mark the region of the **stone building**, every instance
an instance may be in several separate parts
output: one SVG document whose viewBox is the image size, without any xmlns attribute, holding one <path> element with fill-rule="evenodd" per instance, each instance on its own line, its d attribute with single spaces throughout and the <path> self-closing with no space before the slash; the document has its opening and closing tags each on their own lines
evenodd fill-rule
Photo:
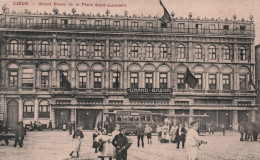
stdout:
<svg viewBox="0 0 260 160">
<path fill-rule="evenodd" d="M 255 50 L 254 46 L 255 28 L 252 16 L 249 20 L 237 20 L 235 15 L 233 20 L 207 19 L 193 18 L 191 13 L 187 18 L 175 18 L 173 14 L 171 23 L 163 23 L 158 17 L 130 15 L 125 11 L 124 15 L 109 15 L 109 10 L 102 14 L 77 14 L 75 9 L 70 13 L 59 13 L 58 9 L 53 9 L 53 13 L 33 13 L 26 11 L 22 13 L 10 12 L 5 7 L 0 17 L 1 58 L 0 69 L 0 113 L 11 129 L 18 120 L 28 124 L 32 121 L 39 121 L 46 125 L 51 119 L 55 126 L 59 127 L 70 120 L 83 124 L 85 129 L 91 129 L 105 118 L 105 113 L 120 109 L 133 109 L 148 110 L 159 113 L 194 115 L 202 115 L 206 114 L 210 116 L 207 122 L 215 121 L 217 125 L 224 124 L 227 129 L 237 129 L 239 121 L 255 121 L 255 112 L 258 108 L 255 103 L 256 95 L 253 88 L 249 84 L 250 70 L 255 72 Z M 187 68 L 191 71 L 198 80 L 198 85 L 193 89 L 183 82 Z"/>
<path fill-rule="evenodd" d="M 257 94 L 256 103 L 259 109 L 260 100 L 260 96 L 259 94 L 260 90 L 259 85 L 260 87 L 260 45 L 256 45 L 255 49 L 256 59 L 256 66 L 255 71 L 256 75 L 255 78 L 256 76 L 255 80 L 258 91 Z M 260 121 L 260 113 L 258 109 L 257 116 L 256 120 L 259 121 Z"/>
</svg>

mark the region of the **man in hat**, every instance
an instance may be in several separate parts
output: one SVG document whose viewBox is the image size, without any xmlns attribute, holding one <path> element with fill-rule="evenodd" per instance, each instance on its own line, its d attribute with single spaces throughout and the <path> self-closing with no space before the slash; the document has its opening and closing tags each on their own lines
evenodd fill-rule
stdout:
<svg viewBox="0 0 260 160">
<path fill-rule="evenodd" d="M 22 140 L 23 135 L 24 137 L 23 133 L 24 134 L 22 123 L 23 122 L 18 122 L 16 129 L 15 136 L 15 142 L 13 147 L 16 147 L 17 146 L 17 142 L 21 149 L 23 147 Z"/>
<path fill-rule="evenodd" d="M 113 146 L 116 148 L 116 160 L 127 160 L 127 149 L 128 141 L 125 135 L 124 136 L 125 132 L 125 128 L 120 128 L 120 133 L 114 137 L 114 139 L 112 141 Z"/>
</svg>

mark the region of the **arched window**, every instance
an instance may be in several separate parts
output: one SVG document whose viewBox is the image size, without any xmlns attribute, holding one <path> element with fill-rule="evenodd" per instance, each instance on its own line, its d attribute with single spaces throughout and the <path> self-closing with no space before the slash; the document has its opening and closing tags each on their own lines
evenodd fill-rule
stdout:
<svg viewBox="0 0 260 160">
<path fill-rule="evenodd" d="M 153 48 L 152 44 L 147 44 L 146 47 L 146 57 L 148 58 L 152 58 L 153 56 Z"/>
<path fill-rule="evenodd" d="M 114 43 L 113 48 L 113 54 L 114 52 L 113 56 L 116 57 L 120 57 L 120 47 L 119 43 Z"/>
<path fill-rule="evenodd" d="M 45 100 L 44 100 L 40 102 L 39 107 L 39 118 L 50 118 L 50 106 L 49 101 Z"/>
<path fill-rule="evenodd" d="M 178 59 L 184 59 L 185 57 L 185 49 L 183 45 L 178 45 L 177 49 Z"/>
<path fill-rule="evenodd" d="M 82 57 L 83 57 L 87 56 L 87 46 L 85 42 L 81 42 L 79 46 L 79 56 Z"/>
<path fill-rule="evenodd" d="M 241 61 L 245 61 L 246 59 L 246 51 L 245 47 L 240 47 L 239 49 L 239 53 L 240 59 Z"/>
<path fill-rule="evenodd" d="M 202 59 L 202 47 L 199 45 L 198 44 L 195 48 L 195 58 L 198 59 Z"/>
<path fill-rule="evenodd" d="M 62 42 L 60 45 L 60 56 L 68 56 L 68 46 L 67 42 Z"/>
<path fill-rule="evenodd" d="M 230 60 L 230 50 L 228 46 L 226 46 L 223 48 L 224 60 Z"/>
<path fill-rule="evenodd" d="M 136 58 L 138 57 L 138 45 L 135 43 L 134 42 L 131 46 L 131 57 Z"/>
<path fill-rule="evenodd" d="M 161 58 L 167 58 L 167 46 L 164 44 L 163 43 L 160 47 L 160 52 Z"/>
<path fill-rule="evenodd" d="M 18 53 L 18 45 L 17 41 L 13 40 L 12 42 L 11 40 L 10 47 L 10 55 L 17 55 Z"/>
<path fill-rule="evenodd" d="M 96 43 L 94 46 L 94 56 L 97 57 L 101 57 L 102 53 L 102 47 L 101 43 Z"/>
<path fill-rule="evenodd" d="M 34 118 L 34 103 L 31 101 L 25 101 L 23 105 L 23 117 L 26 118 Z"/>
<path fill-rule="evenodd" d="M 209 56 L 210 60 L 215 60 L 216 58 L 216 50 L 215 46 L 210 46 L 209 49 Z"/>
<path fill-rule="evenodd" d="M 34 52 L 33 47 L 33 42 L 32 41 L 28 41 L 26 42 L 25 51 L 25 55 L 33 55 L 33 50 Z"/>
<path fill-rule="evenodd" d="M 48 56 L 49 54 L 49 43 L 47 41 L 43 41 L 41 45 L 41 55 L 44 56 Z"/>
</svg>

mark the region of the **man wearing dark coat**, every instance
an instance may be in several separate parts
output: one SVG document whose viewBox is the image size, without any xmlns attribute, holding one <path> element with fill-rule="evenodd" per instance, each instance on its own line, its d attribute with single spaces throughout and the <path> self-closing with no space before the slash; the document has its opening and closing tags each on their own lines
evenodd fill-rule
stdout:
<svg viewBox="0 0 260 160">
<path fill-rule="evenodd" d="M 179 124 L 179 126 L 176 132 L 177 147 L 175 148 L 179 149 L 180 142 L 182 141 L 182 148 L 184 148 L 186 135 L 186 129 L 182 127 L 182 124 Z"/>
<path fill-rule="evenodd" d="M 69 131 L 69 135 L 72 135 L 72 127 L 73 129 L 72 124 L 70 120 L 68 124 Z"/>
<path fill-rule="evenodd" d="M 137 144 L 139 148 L 140 144 L 140 138 L 142 142 L 142 146 L 144 149 L 144 140 L 143 142 L 144 134 L 144 129 L 142 125 L 140 124 L 139 124 L 136 130 L 137 140 L 138 138 L 138 143 Z"/>
<path fill-rule="evenodd" d="M 50 119 L 48 129 L 51 129 L 52 131 L 52 121 Z"/>
<path fill-rule="evenodd" d="M 120 133 L 114 137 L 114 139 L 112 141 L 113 146 L 116 148 L 116 160 L 127 160 L 127 150 L 126 146 L 128 143 L 126 136 L 124 135 L 125 131 L 125 128 L 120 128 Z"/>
<path fill-rule="evenodd" d="M 23 147 L 22 140 L 23 135 L 24 137 L 23 133 L 24 135 L 23 127 L 21 122 L 18 122 L 16 129 L 15 136 L 15 142 L 13 147 L 16 147 L 17 146 L 17 142 L 21 149 Z"/>
<path fill-rule="evenodd" d="M 243 122 L 241 122 L 239 126 L 239 131 L 241 135 L 240 140 L 241 141 L 245 140 L 244 139 L 245 128 Z"/>
</svg>

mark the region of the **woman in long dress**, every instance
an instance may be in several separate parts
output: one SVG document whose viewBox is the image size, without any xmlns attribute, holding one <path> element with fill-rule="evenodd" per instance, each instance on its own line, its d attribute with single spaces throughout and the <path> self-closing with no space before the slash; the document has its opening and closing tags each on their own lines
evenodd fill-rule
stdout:
<svg viewBox="0 0 260 160">
<path fill-rule="evenodd" d="M 105 128 L 102 129 L 102 134 L 95 138 L 95 141 L 100 143 L 99 148 L 99 153 L 98 158 L 102 158 L 100 159 L 103 160 L 106 158 L 109 158 L 109 160 L 112 160 L 113 154 L 113 152 L 111 152 L 111 141 L 112 143 L 111 137 L 110 137 L 107 135 L 106 134 L 107 132 Z"/>
<path fill-rule="evenodd" d="M 178 128 L 179 127 L 175 124 L 174 123 L 172 127 L 171 128 L 171 132 L 170 130 L 171 136 L 171 142 L 175 143 L 176 141 L 175 140 L 176 136 L 176 132 Z"/>
</svg>

